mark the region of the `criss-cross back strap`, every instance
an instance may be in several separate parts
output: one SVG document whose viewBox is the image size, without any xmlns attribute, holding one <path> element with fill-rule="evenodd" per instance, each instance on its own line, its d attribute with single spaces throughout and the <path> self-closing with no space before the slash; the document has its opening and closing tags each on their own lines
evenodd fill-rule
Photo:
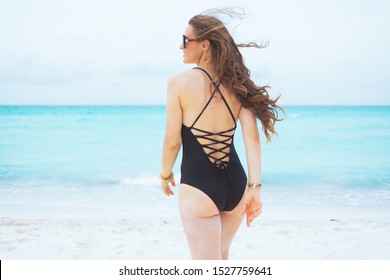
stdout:
<svg viewBox="0 0 390 280">
<path fill-rule="evenodd" d="M 210 75 L 204 69 L 197 67 L 193 69 L 198 69 L 204 72 L 210 79 L 215 87 L 215 89 L 212 94 L 210 98 L 203 109 L 195 120 L 190 129 L 197 131 L 199 133 L 193 134 L 198 140 L 208 158 L 210 159 L 219 170 L 223 169 L 227 166 L 228 162 L 228 158 L 230 153 L 230 147 L 233 141 L 234 132 L 236 128 L 236 122 L 233 114 L 227 102 L 219 88 L 220 83 L 216 84 L 212 79 Z M 211 132 L 194 127 L 194 126 L 198 120 L 210 103 L 212 99 L 218 90 L 220 94 L 231 115 L 234 122 L 234 127 L 230 129 L 224 131 L 218 132 Z M 206 144 L 201 144 L 198 139 L 202 139 L 210 142 Z M 217 140 L 212 136 L 219 136 L 223 140 Z M 220 157 L 215 156 L 216 153 L 221 153 L 224 154 Z M 220 144 L 219 148 L 214 147 L 216 144 Z M 208 153 L 205 149 L 209 149 Z"/>
<path fill-rule="evenodd" d="M 230 147 L 232 143 L 234 134 L 235 127 L 225 131 L 214 133 L 203 130 L 196 128 L 191 128 L 202 134 L 194 134 L 197 139 L 204 139 L 210 142 L 206 144 L 200 144 L 208 158 L 213 162 L 218 169 L 224 169 L 227 165 L 229 161 L 226 159 L 230 153 Z M 224 140 L 217 140 L 211 137 L 216 135 L 220 137 Z M 214 156 L 217 153 L 221 153 L 224 155 L 220 157 Z M 218 148 L 215 147 L 216 144 L 220 144 L 222 145 Z M 208 152 L 205 151 L 205 148 L 211 150 Z"/>
<path fill-rule="evenodd" d="M 208 101 L 203 109 L 197 117 L 193 123 L 191 127 L 193 127 L 198 120 L 206 109 L 210 103 L 212 99 L 217 91 L 219 92 L 222 98 L 222 99 L 227 107 L 232 118 L 234 122 L 236 129 L 236 121 L 234 115 L 231 110 L 230 107 L 227 102 L 219 88 L 220 82 L 217 84 L 214 82 L 212 78 L 207 71 L 202 68 L 198 67 L 194 67 L 193 69 L 198 69 L 204 72 L 209 78 L 215 87 L 214 91 L 213 92 Z"/>
</svg>

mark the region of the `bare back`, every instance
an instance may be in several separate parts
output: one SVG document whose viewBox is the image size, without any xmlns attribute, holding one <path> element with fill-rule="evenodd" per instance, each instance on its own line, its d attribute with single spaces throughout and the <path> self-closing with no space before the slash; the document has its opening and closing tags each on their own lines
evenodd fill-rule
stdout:
<svg viewBox="0 0 390 280">
<path fill-rule="evenodd" d="M 185 89 L 180 95 L 180 101 L 183 113 L 183 124 L 189 128 L 203 109 L 214 91 L 215 87 L 207 76 L 198 70 L 194 69 L 190 71 Z M 217 92 L 210 103 L 197 122 L 197 126 L 208 131 L 215 132 L 226 130 L 234 126 L 234 123 L 228 109 L 224 103 L 219 92 Z M 236 120 L 238 119 L 241 104 L 234 95 L 226 88 L 222 85 L 218 85 L 220 90 L 224 96 Z"/>
</svg>

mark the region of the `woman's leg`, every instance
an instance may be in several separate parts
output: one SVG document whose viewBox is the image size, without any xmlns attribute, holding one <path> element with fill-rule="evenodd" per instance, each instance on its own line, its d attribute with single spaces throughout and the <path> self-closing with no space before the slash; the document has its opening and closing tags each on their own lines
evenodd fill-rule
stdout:
<svg viewBox="0 0 390 280">
<path fill-rule="evenodd" d="M 226 212 L 220 212 L 221 222 L 221 253 L 222 259 L 226 260 L 228 259 L 230 246 L 235 235 L 245 215 L 241 215 L 243 199 L 242 198 L 240 202 L 232 211 Z"/>
<path fill-rule="evenodd" d="M 180 214 L 188 242 L 191 255 L 193 259 L 221 259 L 221 220 L 218 209 L 212 200 L 204 193 L 198 189 L 189 185 L 181 184 L 179 192 L 179 206 Z"/>
</svg>

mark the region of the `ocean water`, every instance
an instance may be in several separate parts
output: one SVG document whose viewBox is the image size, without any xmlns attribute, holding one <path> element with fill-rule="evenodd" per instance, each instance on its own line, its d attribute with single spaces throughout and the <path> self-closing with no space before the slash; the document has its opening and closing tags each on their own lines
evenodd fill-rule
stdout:
<svg viewBox="0 0 390 280">
<path fill-rule="evenodd" d="M 0 106 L 0 211 L 11 205 L 16 208 L 26 205 L 47 206 L 54 205 L 58 206 L 145 207 L 176 207 L 177 196 L 166 198 L 160 191 L 158 175 L 161 168 L 161 151 L 165 125 L 165 106 Z M 328 205 L 381 206 L 390 206 L 390 107 L 355 107 L 287 106 L 285 120 L 277 124 L 278 136 L 270 143 L 266 143 L 262 134 L 262 167 L 263 201 L 270 204 Z M 244 146 L 239 126 L 235 138 L 235 146 L 246 169 Z M 181 153 L 174 168 L 178 182 Z"/>
</svg>

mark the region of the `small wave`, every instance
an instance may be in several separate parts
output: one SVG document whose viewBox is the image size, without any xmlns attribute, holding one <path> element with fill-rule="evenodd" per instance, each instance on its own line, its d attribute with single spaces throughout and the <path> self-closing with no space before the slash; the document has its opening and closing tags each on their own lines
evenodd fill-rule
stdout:
<svg viewBox="0 0 390 280">
<path fill-rule="evenodd" d="M 125 177 L 120 179 L 119 182 L 121 185 L 130 186 L 135 186 L 133 185 L 142 186 L 146 186 L 155 185 L 159 184 L 159 180 L 157 176 L 155 176 L 149 175 L 149 176 L 129 177 Z"/>
<path fill-rule="evenodd" d="M 151 186 L 160 185 L 160 180 L 157 175 L 143 175 L 139 176 L 128 177 L 116 178 L 112 178 L 106 181 L 114 184 L 118 184 L 124 186 Z M 175 176 L 176 178 L 180 178 L 180 174 L 176 174 Z"/>
</svg>

